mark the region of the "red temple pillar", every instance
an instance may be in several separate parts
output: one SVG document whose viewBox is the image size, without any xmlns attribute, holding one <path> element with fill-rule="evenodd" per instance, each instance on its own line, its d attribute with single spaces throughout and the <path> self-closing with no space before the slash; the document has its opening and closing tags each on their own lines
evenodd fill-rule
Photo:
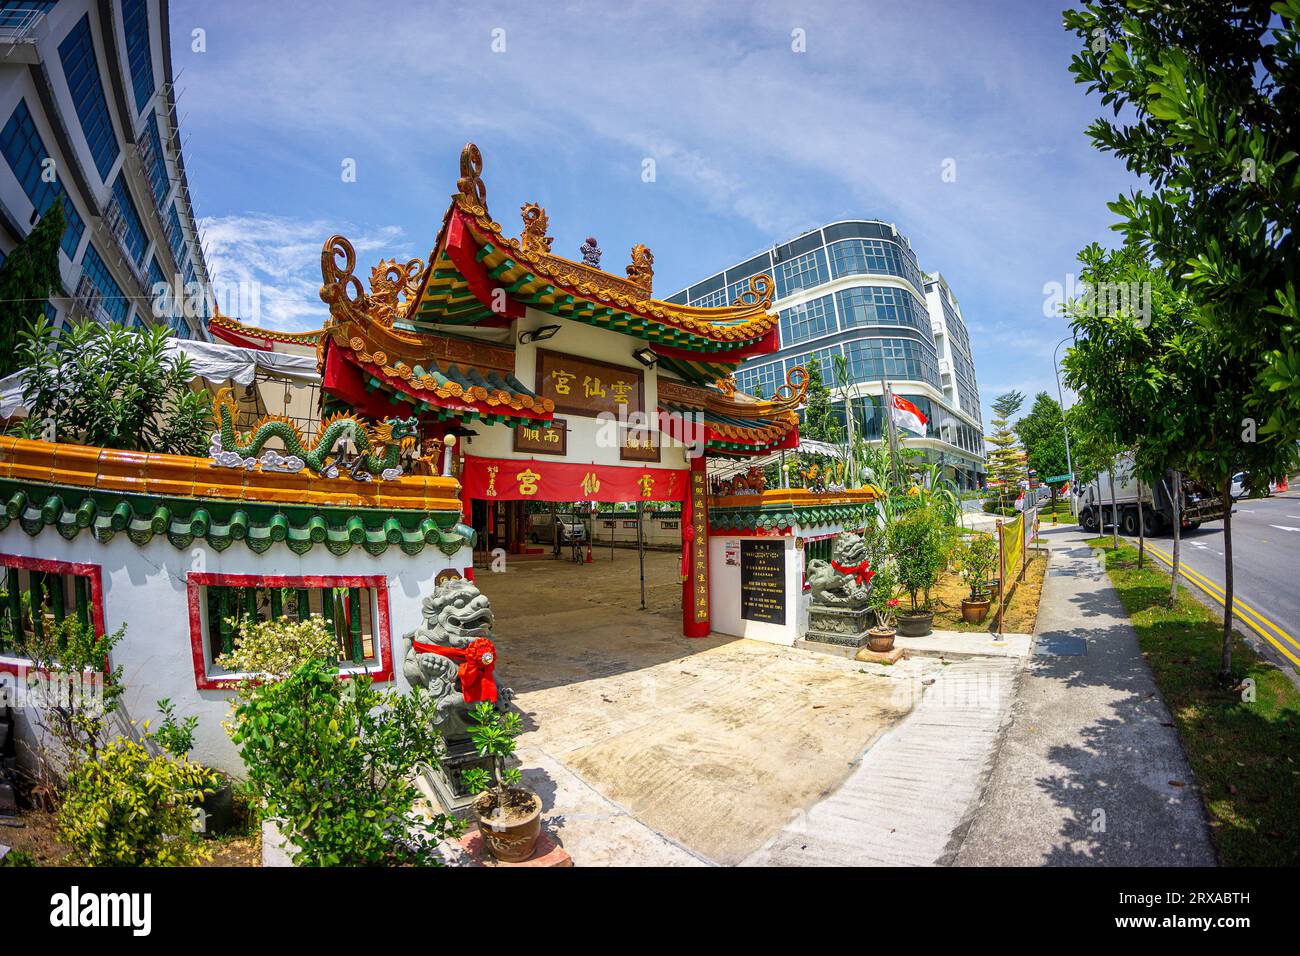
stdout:
<svg viewBox="0 0 1300 956">
<path fill-rule="evenodd" d="M 687 497 L 684 504 L 682 521 L 684 574 L 683 589 L 683 633 L 685 637 L 706 637 L 711 631 L 710 604 L 708 489 L 705 457 L 701 455 L 691 459 Z"/>
</svg>

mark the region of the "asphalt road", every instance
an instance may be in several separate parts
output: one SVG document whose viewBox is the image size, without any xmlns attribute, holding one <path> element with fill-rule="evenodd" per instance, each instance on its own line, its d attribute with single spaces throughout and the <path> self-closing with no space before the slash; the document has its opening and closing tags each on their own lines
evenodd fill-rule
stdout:
<svg viewBox="0 0 1300 956">
<path fill-rule="evenodd" d="M 1239 501 L 1232 516 L 1235 601 L 1245 605 L 1238 615 L 1245 631 L 1253 636 L 1272 659 L 1293 675 L 1300 671 L 1300 490 L 1277 496 Z M 1222 590 L 1225 577 L 1222 521 L 1183 533 L 1181 559 L 1185 566 L 1209 584 Z M 1171 533 L 1150 539 L 1154 549 L 1167 555 L 1173 550 Z M 1196 586 L 1192 590 L 1218 611 L 1222 608 Z"/>
</svg>

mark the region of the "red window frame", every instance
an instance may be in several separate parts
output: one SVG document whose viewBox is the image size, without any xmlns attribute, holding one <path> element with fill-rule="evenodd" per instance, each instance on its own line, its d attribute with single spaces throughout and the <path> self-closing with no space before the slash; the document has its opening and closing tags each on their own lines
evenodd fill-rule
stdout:
<svg viewBox="0 0 1300 956">
<path fill-rule="evenodd" d="M 807 547 L 809 543 L 819 542 L 836 537 L 837 531 L 832 533 L 807 536 L 802 538 L 803 543 L 803 547 L 799 549 L 801 554 L 801 579 L 802 591 L 806 592 L 810 591 L 810 586 L 807 580 L 807 573 L 808 555 Z"/>
<path fill-rule="evenodd" d="M 61 561 L 6 553 L 0 553 L 0 565 L 31 571 L 86 577 L 90 582 L 91 620 L 97 634 L 102 635 L 106 633 L 104 615 L 102 576 L 102 566 L 97 564 Z M 18 676 L 21 668 L 26 669 L 26 658 L 6 654 L 0 656 L 0 671 Z"/>
<path fill-rule="evenodd" d="M 190 624 L 191 648 L 196 687 L 200 690 L 229 690 L 237 686 L 239 678 L 215 676 L 208 673 L 203 630 L 203 603 L 200 589 L 205 586 L 325 588 L 330 587 L 355 587 L 375 590 L 376 604 L 374 645 L 378 667 L 368 668 L 352 664 L 340 666 L 339 678 L 343 679 L 366 672 L 375 682 L 392 682 L 394 668 L 392 656 L 389 611 L 388 581 L 385 575 L 359 576 L 319 575 L 299 576 L 231 574 L 207 572 L 188 572 L 187 577 L 187 594 Z"/>
</svg>

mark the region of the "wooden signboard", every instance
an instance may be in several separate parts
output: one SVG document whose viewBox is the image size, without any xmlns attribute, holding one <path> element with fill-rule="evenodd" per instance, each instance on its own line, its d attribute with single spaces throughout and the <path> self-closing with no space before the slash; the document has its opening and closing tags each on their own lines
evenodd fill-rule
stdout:
<svg viewBox="0 0 1300 956">
<path fill-rule="evenodd" d="M 782 625 L 786 624 L 785 569 L 785 550 L 783 540 L 742 540 L 740 555 L 741 585 L 741 618 L 748 620 Z"/>
<path fill-rule="evenodd" d="M 660 462 L 659 431 L 646 428 L 634 428 L 619 425 L 620 447 L 620 460 Z"/>
<path fill-rule="evenodd" d="M 567 451 L 567 421 L 558 418 L 545 425 L 519 425 L 514 429 L 513 450 L 517 452 L 526 452 L 564 456 Z"/>
<path fill-rule="evenodd" d="M 645 411 L 643 370 L 538 349 L 535 394 L 553 401 L 557 412 L 594 417 L 606 412 L 616 416 Z"/>
</svg>

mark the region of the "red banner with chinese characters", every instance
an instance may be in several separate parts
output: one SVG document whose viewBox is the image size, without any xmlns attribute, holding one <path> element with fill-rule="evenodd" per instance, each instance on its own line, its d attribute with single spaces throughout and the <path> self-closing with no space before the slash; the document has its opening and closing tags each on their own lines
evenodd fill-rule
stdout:
<svg viewBox="0 0 1300 956">
<path fill-rule="evenodd" d="M 683 501 L 687 495 L 689 471 L 645 467 L 587 464 L 529 459 L 499 459 L 466 455 L 461 480 L 463 492 L 468 498 L 488 500 L 587 501 L 610 503 L 640 500 Z"/>
</svg>

